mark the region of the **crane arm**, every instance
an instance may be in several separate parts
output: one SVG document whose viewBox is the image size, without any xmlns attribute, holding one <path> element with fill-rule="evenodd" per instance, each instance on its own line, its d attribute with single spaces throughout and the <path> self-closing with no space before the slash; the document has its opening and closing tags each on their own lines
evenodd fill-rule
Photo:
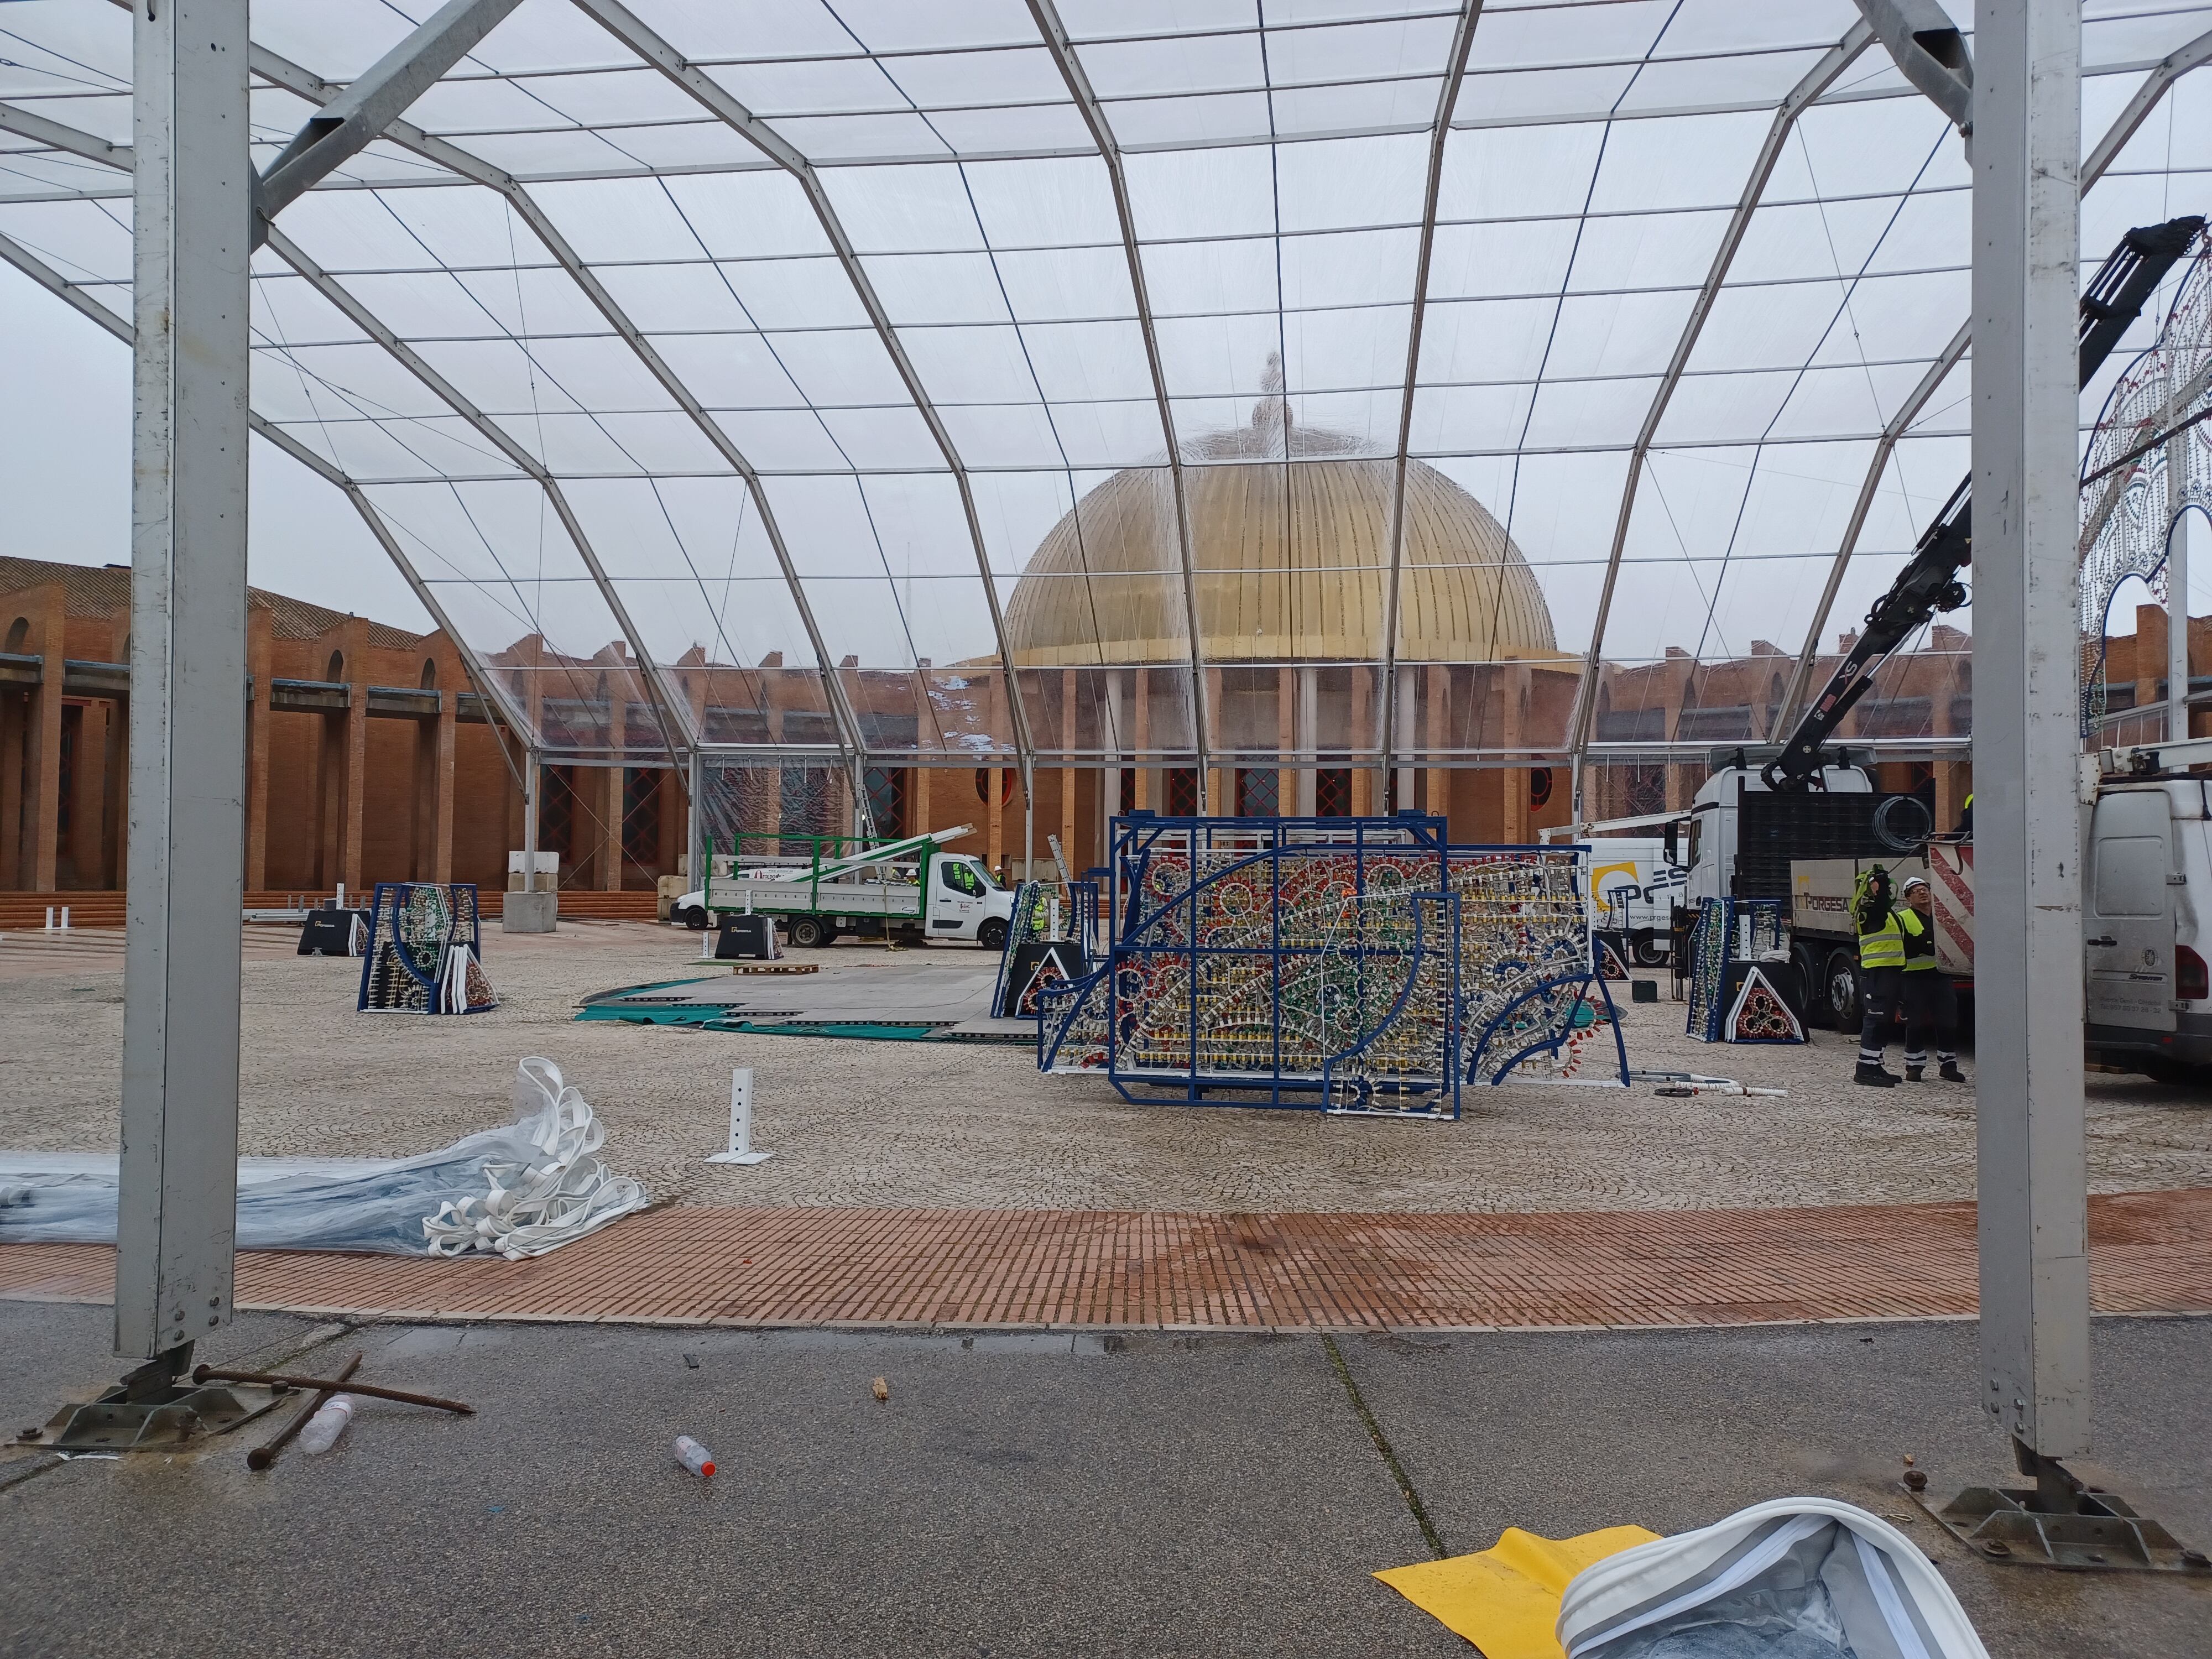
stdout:
<svg viewBox="0 0 2212 1659">
<path fill-rule="evenodd" d="M 1859 636 L 1774 758 L 1761 771 L 1770 790 L 1791 793 L 1813 787 L 1820 775 L 1825 744 L 1871 684 L 1873 674 L 1894 651 L 1936 614 L 1957 610 L 1967 602 L 1967 590 L 1957 577 L 1972 559 L 1972 476 L 1961 482 L 1916 545 L 1915 554 L 1888 591 L 1871 607 Z M 2082 295 L 2080 308 L 2079 380 L 2085 386 L 2124 334 L 2173 264 L 2186 255 L 2206 224 L 2202 216 L 2191 216 L 2128 231 Z"/>
</svg>

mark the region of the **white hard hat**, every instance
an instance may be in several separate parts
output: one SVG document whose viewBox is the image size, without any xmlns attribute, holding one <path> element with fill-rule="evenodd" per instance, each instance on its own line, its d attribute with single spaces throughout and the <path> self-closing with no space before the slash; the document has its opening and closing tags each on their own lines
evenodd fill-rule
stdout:
<svg viewBox="0 0 2212 1659">
<path fill-rule="evenodd" d="M 1929 885 L 1925 878 L 1918 876 L 1914 876 L 1907 878 L 1903 884 L 1903 890 L 1908 892 L 1916 887 L 1926 888 Z"/>
</svg>

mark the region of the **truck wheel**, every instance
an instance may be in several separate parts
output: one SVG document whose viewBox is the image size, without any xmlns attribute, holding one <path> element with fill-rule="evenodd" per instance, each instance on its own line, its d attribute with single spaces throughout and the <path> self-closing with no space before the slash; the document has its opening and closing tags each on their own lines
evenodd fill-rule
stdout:
<svg viewBox="0 0 2212 1659">
<path fill-rule="evenodd" d="M 831 943 L 834 934 L 822 921 L 811 916 L 800 916 L 793 919 L 789 925 L 789 939 L 793 946 L 799 948 L 817 948 Z"/>
<path fill-rule="evenodd" d="M 1668 956 L 1668 947 L 1656 938 L 1651 929 L 1638 930 L 1632 938 L 1632 959 L 1636 966 L 1649 969 L 1657 968 L 1665 964 Z"/>
<path fill-rule="evenodd" d="M 1810 1026 L 1833 1029 L 1833 1016 L 1824 986 L 1824 961 L 1818 949 L 1801 942 L 1793 950 L 1793 963 L 1803 992 L 1805 1021 Z"/>
<path fill-rule="evenodd" d="M 987 950 L 1003 950 L 1008 935 L 1008 924 L 1004 919 L 990 918 L 980 924 L 977 937 L 979 944 Z"/>
<path fill-rule="evenodd" d="M 1839 947 L 1829 955 L 1823 980 L 1823 1000 L 1835 1029 L 1847 1032 L 1856 1030 L 1862 1023 L 1862 990 L 1858 968 L 1854 951 Z"/>
<path fill-rule="evenodd" d="M 678 913 L 678 919 L 685 927 L 694 931 L 703 931 L 708 927 L 708 918 L 703 908 L 696 907 L 687 907 Z"/>
</svg>

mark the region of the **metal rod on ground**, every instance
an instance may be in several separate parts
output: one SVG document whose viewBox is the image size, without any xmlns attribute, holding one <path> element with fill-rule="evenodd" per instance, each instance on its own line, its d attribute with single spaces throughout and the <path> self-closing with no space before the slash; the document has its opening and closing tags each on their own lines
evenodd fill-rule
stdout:
<svg viewBox="0 0 2212 1659">
<path fill-rule="evenodd" d="M 267 1385 L 280 1384 L 296 1389 L 319 1389 L 325 1386 L 325 1379 L 217 1368 L 203 1364 L 193 1368 L 193 1380 L 199 1383 L 212 1380 Z M 465 1403 L 372 1384 L 349 1382 L 345 1391 L 357 1395 L 437 1408 L 459 1414 L 473 1415 L 476 1410 Z"/>
<path fill-rule="evenodd" d="M 267 1443 L 247 1452 L 247 1468 L 258 1472 L 271 1467 L 278 1454 L 300 1431 L 313 1415 L 331 1399 L 362 1363 L 362 1353 L 356 1352 L 336 1376 L 315 1392 L 303 1409 L 296 1413 L 289 1423 Z"/>
</svg>

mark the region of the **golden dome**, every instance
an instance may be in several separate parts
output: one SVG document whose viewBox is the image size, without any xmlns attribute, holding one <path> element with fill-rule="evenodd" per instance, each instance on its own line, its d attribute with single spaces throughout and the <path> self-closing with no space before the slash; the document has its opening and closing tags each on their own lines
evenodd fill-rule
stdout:
<svg viewBox="0 0 2212 1659">
<path fill-rule="evenodd" d="M 1343 458 L 1350 441 L 1300 426 L 1285 446 L 1279 398 L 1262 400 L 1250 428 L 1208 434 L 1183 445 L 1203 653 L 1207 661 L 1376 660 L 1382 655 L 1394 462 Z M 1120 471 L 1091 491 L 1047 535 L 1009 597 L 1005 623 L 1017 665 L 1054 666 L 1171 662 L 1188 658 L 1172 473 L 1163 465 Z M 1559 658 L 1549 609 L 1522 554 L 1480 503 L 1435 469 L 1413 460 L 1407 464 L 1399 655 L 1404 661 L 1486 661 Z M 1249 464 L 1288 447 L 1288 465 Z"/>
</svg>

